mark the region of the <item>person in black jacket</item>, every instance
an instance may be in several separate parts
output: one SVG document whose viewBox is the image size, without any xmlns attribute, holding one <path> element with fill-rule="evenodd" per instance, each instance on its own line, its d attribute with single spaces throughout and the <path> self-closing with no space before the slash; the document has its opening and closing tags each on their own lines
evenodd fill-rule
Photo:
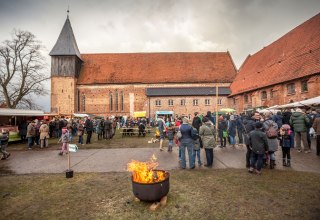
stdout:
<svg viewBox="0 0 320 220">
<path fill-rule="evenodd" d="M 86 144 L 90 144 L 91 142 L 91 138 L 93 130 L 93 123 L 90 118 L 91 117 L 84 117 L 86 118 L 84 128 L 86 129 L 87 135 Z"/>
<path fill-rule="evenodd" d="M 263 158 L 264 154 L 268 152 L 268 142 L 266 133 L 262 131 L 263 125 L 260 121 L 255 124 L 255 130 L 251 131 L 249 135 L 249 144 L 252 151 L 251 156 L 249 172 L 253 174 L 254 168 L 256 168 L 256 172 L 258 175 L 261 174 L 261 170 L 263 165 Z"/>
<path fill-rule="evenodd" d="M 243 120 L 244 126 L 244 132 L 245 130 L 244 136 L 244 140 L 247 148 L 246 157 L 246 167 L 248 168 L 250 167 L 250 163 L 251 149 L 249 143 L 249 133 L 256 128 L 255 127 L 256 122 L 260 121 L 261 117 L 260 113 L 259 112 L 255 112 L 253 113 L 252 113 L 251 117 Z"/>
<path fill-rule="evenodd" d="M 198 117 L 198 112 L 195 112 L 194 114 L 193 123 L 192 121 L 192 126 L 197 129 L 198 133 L 199 131 L 199 129 L 202 124 L 200 117 Z"/>
</svg>

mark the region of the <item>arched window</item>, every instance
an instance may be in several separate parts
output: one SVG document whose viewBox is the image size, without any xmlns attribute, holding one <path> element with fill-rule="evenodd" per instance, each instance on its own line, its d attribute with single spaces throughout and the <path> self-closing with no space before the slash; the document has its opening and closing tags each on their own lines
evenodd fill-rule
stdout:
<svg viewBox="0 0 320 220">
<path fill-rule="evenodd" d="M 82 93 L 82 111 L 85 112 L 86 111 L 85 108 L 85 103 L 86 99 L 85 101 L 86 98 L 84 93 Z"/>
<path fill-rule="evenodd" d="M 119 111 L 118 100 L 118 91 L 116 91 L 115 94 L 115 103 L 116 111 Z"/>
<path fill-rule="evenodd" d="M 124 111 L 124 93 L 125 92 L 121 91 L 121 111 Z"/>
<path fill-rule="evenodd" d="M 113 95 L 111 91 L 109 95 L 109 100 L 110 112 L 114 111 L 113 110 Z"/>
</svg>

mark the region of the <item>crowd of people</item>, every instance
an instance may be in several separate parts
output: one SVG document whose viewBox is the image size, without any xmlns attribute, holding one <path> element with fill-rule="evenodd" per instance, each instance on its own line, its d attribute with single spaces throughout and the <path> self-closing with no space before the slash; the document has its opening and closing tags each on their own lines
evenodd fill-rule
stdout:
<svg viewBox="0 0 320 220">
<path fill-rule="evenodd" d="M 250 173 L 261 174 L 262 167 L 268 167 L 273 170 L 276 165 L 275 153 L 280 147 L 282 151 L 282 166 L 291 167 L 291 158 L 290 149 L 295 148 L 300 152 L 311 153 L 311 138 L 316 136 L 316 154 L 320 156 L 320 110 L 306 112 L 303 109 L 297 108 L 278 113 L 267 112 L 263 114 L 254 111 L 251 115 L 241 114 L 231 114 L 219 115 L 218 120 L 208 111 L 206 116 L 202 117 L 196 112 L 194 115 L 192 122 L 186 117 L 178 117 L 168 124 L 167 120 L 161 116 L 157 122 L 157 128 L 159 133 L 160 151 L 164 151 L 163 144 L 164 138 L 168 137 L 168 150 L 170 153 L 174 142 L 179 148 L 179 159 L 182 169 L 186 169 L 186 151 L 188 152 L 189 168 L 195 169 L 196 158 L 198 158 L 198 165 L 202 166 L 200 155 L 200 149 L 204 147 L 206 159 L 205 167 L 212 167 L 214 155 L 213 150 L 216 147 L 225 148 L 228 142 L 230 147 L 242 146 L 246 146 L 247 150 L 246 155 L 246 166 Z M 218 128 L 216 131 L 216 123 Z"/>
</svg>

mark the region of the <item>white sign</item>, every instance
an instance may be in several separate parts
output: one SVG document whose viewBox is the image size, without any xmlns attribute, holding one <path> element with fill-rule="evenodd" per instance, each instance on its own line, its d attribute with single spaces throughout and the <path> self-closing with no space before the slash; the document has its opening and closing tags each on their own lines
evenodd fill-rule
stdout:
<svg viewBox="0 0 320 220">
<path fill-rule="evenodd" d="M 77 152 L 78 150 L 78 146 L 75 144 L 71 144 L 67 145 L 69 146 L 69 151 L 72 152 Z"/>
</svg>

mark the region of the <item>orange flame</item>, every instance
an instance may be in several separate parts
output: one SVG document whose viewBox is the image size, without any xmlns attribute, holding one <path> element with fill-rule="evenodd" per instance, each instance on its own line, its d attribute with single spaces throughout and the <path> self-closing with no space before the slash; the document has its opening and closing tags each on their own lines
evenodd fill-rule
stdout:
<svg viewBox="0 0 320 220">
<path fill-rule="evenodd" d="M 157 159 L 154 154 L 150 159 L 150 160 L 146 162 L 142 162 L 134 160 L 127 164 L 127 170 L 131 172 L 132 172 L 133 180 L 134 182 L 145 183 L 153 183 L 163 181 L 165 178 L 165 172 L 163 171 L 158 171 L 154 169 L 159 165 L 156 161 Z"/>
</svg>

